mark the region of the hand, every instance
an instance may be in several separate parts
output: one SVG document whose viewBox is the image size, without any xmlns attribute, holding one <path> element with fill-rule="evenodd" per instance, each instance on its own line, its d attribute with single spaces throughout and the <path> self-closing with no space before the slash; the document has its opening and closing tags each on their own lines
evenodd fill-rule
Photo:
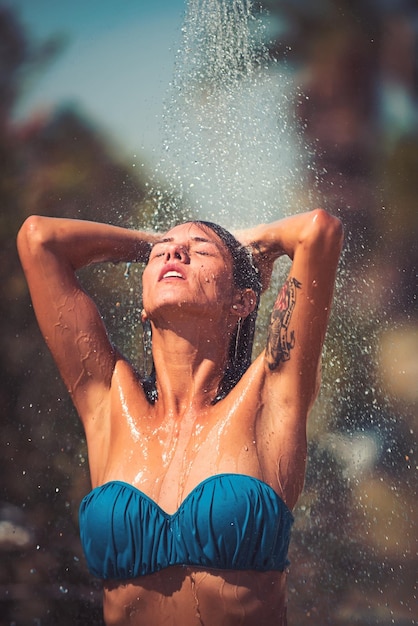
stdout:
<svg viewBox="0 0 418 626">
<path fill-rule="evenodd" d="M 263 238 L 264 232 L 260 227 L 255 227 L 247 229 L 236 231 L 233 233 L 236 238 L 244 247 L 248 248 L 252 256 L 254 263 L 259 270 L 262 286 L 262 291 L 267 290 L 270 284 L 272 274 L 275 260 L 286 253 L 282 251 L 278 254 L 276 250 L 274 255 L 268 252 Z"/>
</svg>

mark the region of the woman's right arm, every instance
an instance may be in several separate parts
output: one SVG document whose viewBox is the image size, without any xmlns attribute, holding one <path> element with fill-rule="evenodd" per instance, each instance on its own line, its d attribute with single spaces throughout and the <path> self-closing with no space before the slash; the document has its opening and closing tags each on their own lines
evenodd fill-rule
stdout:
<svg viewBox="0 0 418 626">
<path fill-rule="evenodd" d="M 82 420 L 86 421 L 93 418 L 109 392 L 116 359 L 116 353 L 108 338 L 103 322 L 94 303 L 82 288 L 75 274 L 76 270 L 92 263 L 108 261 L 113 262 L 146 261 L 155 237 L 153 234 L 99 223 L 67 219 L 32 216 L 25 221 L 19 232 L 17 241 L 19 254 L 28 284 L 36 316 L 42 333 Z"/>
</svg>

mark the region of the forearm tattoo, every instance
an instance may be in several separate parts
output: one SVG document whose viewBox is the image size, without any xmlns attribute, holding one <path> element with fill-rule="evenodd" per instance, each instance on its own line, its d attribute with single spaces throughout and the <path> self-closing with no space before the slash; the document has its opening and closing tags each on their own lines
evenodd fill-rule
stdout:
<svg viewBox="0 0 418 626">
<path fill-rule="evenodd" d="M 280 363 L 289 360 L 290 356 L 290 350 L 295 346 L 295 340 L 294 331 L 289 332 L 289 327 L 292 314 L 295 306 L 297 289 L 301 288 L 301 283 L 291 276 L 284 284 L 275 302 L 271 316 L 266 349 L 266 356 L 268 365 L 270 370 L 276 369 Z"/>
</svg>

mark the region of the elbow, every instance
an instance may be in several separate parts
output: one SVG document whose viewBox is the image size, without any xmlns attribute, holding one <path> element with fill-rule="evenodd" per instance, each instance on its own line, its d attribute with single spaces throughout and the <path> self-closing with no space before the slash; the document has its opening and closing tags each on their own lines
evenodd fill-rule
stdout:
<svg viewBox="0 0 418 626">
<path fill-rule="evenodd" d="M 343 228 L 342 223 L 340 219 L 332 215 L 323 209 L 318 208 L 311 212 L 312 218 L 312 226 L 320 232 L 326 232 L 330 236 L 342 242 L 343 236 Z"/>
<path fill-rule="evenodd" d="M 32 258 L 36 256 L 41 248 L 47 244 L 48 240 L 48 230 L 47 226 L 48 218 L 36 215 L 32 215 L 25 220 L 20 229 L 17 236 L 17 248 L 22 262 L 26 259 Z"/>
<path fill-rule="evenodd" d="M 340 256 L 344 238 L 343 226 L 341 220 L 322 209 L 316 209 L 310 213 L 310 220 L 305 237 L 313 246 L 318 247 L 324 251 L 333 252 L 336 256 Z"/>
</svg>

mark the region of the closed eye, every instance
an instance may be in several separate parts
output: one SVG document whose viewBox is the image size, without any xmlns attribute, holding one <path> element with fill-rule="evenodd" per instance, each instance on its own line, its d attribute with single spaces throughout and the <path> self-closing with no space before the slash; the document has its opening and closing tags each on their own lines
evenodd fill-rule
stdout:
<svg viewBox="0 0 418 626">
<path fill-rule="evenodd" d="M 181 244 L 183 249 L 189 254 L 194 253 L 200 256 L 219 256 L 219 251 L 218 246 L 213 242 L 201 237 L 192 237 L 188 243 Z M 150 258 L 156 258 L 164 256 L 166 253 L 165 244 L 169 244 L 174 240 L 171 238 L 166 238 L 155 243 Z"/>
<path fill-rule="evenodd" d="M 163 242 L 158 242 L 156 243 L 155 243 L 151 252 L 150 258 L 162 257 L 165 253 L 165 250 L 163 246 Z"/>
<path fill-rule="evenodd" d="M 201 242 L 203 241 L 197 241 L 196 244 L 191 246 L 191 251 L 199 255 L 204 256 L 217 256 L 219 253 L 218 247 L 211 242 L 207 241 Z"/>
</svg>

